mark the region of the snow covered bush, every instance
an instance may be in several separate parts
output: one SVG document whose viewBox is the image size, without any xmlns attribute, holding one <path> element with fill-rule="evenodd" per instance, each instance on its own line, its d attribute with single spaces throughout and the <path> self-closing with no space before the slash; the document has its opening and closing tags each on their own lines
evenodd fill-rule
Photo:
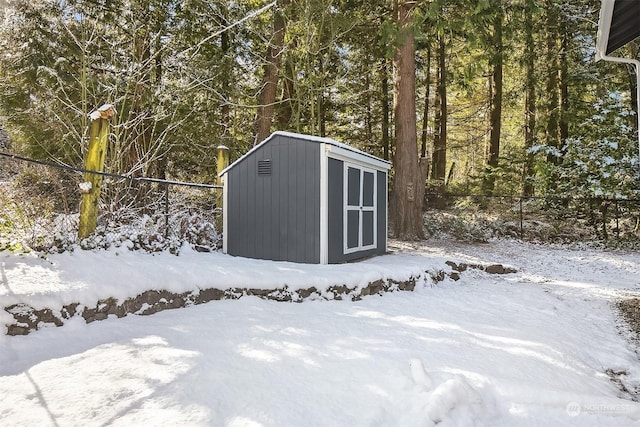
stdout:
<svg viewBox="0 0 640 427">
<path fill-rule="evenodd" d="M 638 175 L 639 171 L 637 139 L 633 128 L 629 125 L 630 119 L 635 117 L 635 113 L 629 109 L 627 101 L 618 93 L 614 92 L 594 105 L 596 112 L 592 117 L 582 124 L 583 130 L 579 134 L 584 136 L 567 138 L 563 165 L 560 170 L 559 190 L 567 194 L 576 194 L 584 196 L 630 198 L 640 196 Z"/>
<path fill-rule="evenodd" d="M 22 191 L 18 193 L 11 185 L 3 184 L 0 188 L 0 250 L 8 250 L 19 251 L 40 248 L 45 243 L 47 226 L 52 217 L 53 211 L 53 205 L 47 197 Z"/>
<path fill-rule="evenodd" d="M 192 194 L 174 191 L 168 203 L 161 197 L 143 206 L 122 205 L 115 209 L 108 203 L 103 203 L 95 232 L 89 237 L 79 241 L 77 236 L 79 217 L 78 210 L 79 202 L 75 201 L 73 209 L 69 213 L 68 200 L 60 196 L 64 191 L 52 191 L 51 181 L 31 171 L 15 177 L 9 182 L 0 184 L 0 250 L 33 251 L 48 253 L 71 251 L 77 248 L 89 250 L 117 247 L 153 252 L 166 251 L 177 254 L 183 245 L 187 244 L 200 251 L 212 251 L 220 247 L 221 239 L 215 225 L 217 213 L 208 199 L 203 200 Z"/>
<path fill-rule="evenodd" d="M 458 241 L 473 242 L 487 242 L 490 236 L 489 229 L 484 221 L 479 217 L 473 214 L 467 214 L 460 212 L 454 214 L 446 212 L 440 212 L 430 211 L 425 216 L 425 229 L 428 235 L 435 237 L 451 237 Z"/>
</svg>

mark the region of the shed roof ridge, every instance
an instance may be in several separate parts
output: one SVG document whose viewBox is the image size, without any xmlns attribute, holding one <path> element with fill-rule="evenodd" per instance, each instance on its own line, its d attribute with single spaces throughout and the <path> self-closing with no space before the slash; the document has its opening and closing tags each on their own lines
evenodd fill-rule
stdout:
<svg viewBox="0 0 640 427">
<path fill-rule="evenodd" d="M 218 173 L 218 176 L 222 176 L 235 166 L 261 147 L 267 143 L 276 136 L 281 136 L 305 140 L 313 142 L 330 144 L 337 147 L 345 149 L 388 164 L 392 164 L 387 160 L 381 159 L 378 157 L 360 150 L 345 143 L 342 143 L 331 138 L 298 133 L 287 131 L 275 131 L 268 137 L 248 151 L 222 171 Z"/>
</svg>

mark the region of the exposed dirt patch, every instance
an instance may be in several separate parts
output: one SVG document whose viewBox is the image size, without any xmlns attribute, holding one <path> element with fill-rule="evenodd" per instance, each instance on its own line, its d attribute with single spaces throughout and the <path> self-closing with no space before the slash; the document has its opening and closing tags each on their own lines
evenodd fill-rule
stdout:
<svg viewBox="0 0 640 427">
<path fill-rule="evenodd" d="M 618 302 L 617 307 L 621 314 L 623 318 L 626 322 L 633 333 L 635 334 L 636 338 L 640 337 L 640 298 L 630 298 Z"/>
<path fill-rule="evenodd" d="M 624 325 L 632 334 L 626 333 L 627 338 L 630 339 L 635 347 L 636 354 L 640 357 L 640 298 L 633 298 L 623 299 L 617 303 L 617 308 Z M 636 384 L 629 384 L 626 380 L 628 373 L 625 371 L 615 371 L 607 368 L 606 372 L 612 382 L 616 384 L 624 397 L 634 401 L 640 401 L 640 385 Z"/>
</svg>

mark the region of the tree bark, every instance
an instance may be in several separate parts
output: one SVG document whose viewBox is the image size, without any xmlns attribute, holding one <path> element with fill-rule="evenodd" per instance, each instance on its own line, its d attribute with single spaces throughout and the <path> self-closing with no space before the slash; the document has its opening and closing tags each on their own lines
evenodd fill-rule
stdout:
<svg viewBox="0 0 640 427">
<path fill-rule="evenodd" d="M 535 46 L 533 36 L 533 9 L 535 6 L 534 0 L 527 0 L 526 7 L 524 12 L 525 20 L 525 57 L 526 79 L 525 121 L 524 147 L 526 148 L 523 178 L 524 183 L 523 188 L 523 196 L 532 196 L 535 190 L 533 180 L 535 174 L 534 167 L 534 154 L 528 151 L 536 144 L 536 94 L 535 57 Z"/>
<path fill-rule="evenodd" d="M 495 176 L 494 171 L 497 167 L 499 163 L 502 115 L 503 81 L 503 40 L 502 29 L 504 16 L 502 11 L 501 0 L 498 0 L 493 23 L 492 45 L 495 50 L 491 58 L 492 72 L 490 77 L 491 83 L 490 136 L 487 157 L 487 173 L 483 182 L 483 189 L 486 195 L 493 192 L 495 185 Z"/>
<path fill-rule="evenodd" d="M 230 105 L 233 70 L 233 59 L 231 45 L 231 30 L 227 30 L 222 32 L 220 41 L 222 54 L 222 61 L 224 65 L 221 84 L 221 92 L 224 98 L 220 108 L 220 123 L 222 128 L 221 137 L 221 144 L 226 145 L 230 135 L 230 128 L 231 124 L 230 117 L 231 112 Z M 226 5 L 222 4 L 221 6 L 223 9 L 222 23 L 225 27 L 228 26 L 228 9 Z"/>
<path fill-rule="evenodd" d="M 547 16 L 546 62 L 549 69 L 547 75 L 546 90 L 546 94 L 548 102 L 547 107 L 547 111 L 548 117 L 546 131 L 546 143 L 548 147 L 555 148 L 559 147 L 558 139 L 559 111 L 558 78 L 559 67 L 558 62 L 557 36 L 558 32 L 558 13 L 554 5 L 548 1 Z M 553 152 L 547 155 L 547 161 L 553 164 L 558 164 L 558 157 Z M 553 182 L 549 184 L 553 185 Z"/>
<path fill-rule="evenodd" d="M 266 139 L 270 134 L 274 114 L 279 70 L 281 62 L 282 52 L 284 46 L 285 20 L 283 13 L 283 9 L 287 7 L 291 0 L 279 0 L 274 11 L 273 20 L 273 31 L 270 43 L 267 51 L 266 62 L 264 65 L 263 80 L 259 95 L 259 103 L 255 126 L 255 136 L 254 145 Z"/>
<path fill-rule="evenodd" d="M 559 160 L 557 161 L 562 162 L 563 157 L 565 150 L 566 141 L 569 135 L 569 117 L 568 119 L 570 105 L 569 100 L 569 87 L 568 54 L 570 37 L 567 19 L 562 19 L 563 23 L 561 31 L 560 73 L 559 75 L 560 97 L 559 137 L 559 145 L 558 147 L 561 154 Z"/>
<path fill-rule="evenodd" d="M 424 239 L 424 231 L 422 213 L 422 202 L 424 197 L 425 179 L 421 175 L 418 160 L 415 95 L 415 51 L 414 30 L 412 22 L 412 10 L 415 3 L 400 0 L 395 3 L 397 24 L 399 29 L 398 38 L 394 55 L 394 100 L 396 149 L 394 159 L 394 173 L 393 186 L 390 210 L 392 215 L 395 234 L 397 238 L 408 240 Z"/>
<path fill-rule="evenodd" d="M 292 56 L 288 55 L 285 61 L 283 81 L 283 87 L 281 100 L 279 109 L 278 110 L 278 123 L 279 129 L 288 129 L 292 124 L 292 120 L 294 112 L 295 84 L 295 65 Z M 295 39 L 292 43 L 293 50 L 295 50 Z"/>
<path fill-rule="evenodd" d="M 640 110 L 640 109 L 637 103 L 637 83 L 638 85 L 635 69 L 632 65 L 627 65 L 629 84 L 629 89 L 631 94 L 630 101 L 630 106 L 631 110 L 635 112 L 636 118 Z M 627 45 L 631 53 L 630 58 L 640 59 L 640 47 L 636 44 L 630 43 Z M 631 120 L 633 122 L 629 125 L 638 133 L 638 120 Z"/>
<path fill-rule="evenodd" d="M 380 70 L 381 87 L 382 121 L 381 125 L 382 129 L 382 135 L 383 157 L 385 160 L 389 160 L 391 151 L 390 143 L 389 126 L 390 121 L 389 98 L 388 70 L 387 63 L 387 59 L 383 58 Z"/>
<path fill-rule="evenodd" d="M 425 100 L 424 105 L 422 125 L 421 140 L 421 146 L 420 157 L 425 159 L 427 152 L 427 145 L 428 133 L 430 96 L 431 76 L 431 47 L 428 43 L 427 50 L 426 80 L 425 85 Z"/>
<path fill-rule="evenodd" d="M 434 137 L 434 148 L 432 156 L 432 179 L 440 181 L 444 184 L 446 173 L 447 151 L 447 120 L 448 116 L 447 101 L 446 57 L 446 42 L 443 33 L 438 36 L 439 43 L 438 46 L 438 81 L 436 105 L 436 131 Z"/>
</svg>

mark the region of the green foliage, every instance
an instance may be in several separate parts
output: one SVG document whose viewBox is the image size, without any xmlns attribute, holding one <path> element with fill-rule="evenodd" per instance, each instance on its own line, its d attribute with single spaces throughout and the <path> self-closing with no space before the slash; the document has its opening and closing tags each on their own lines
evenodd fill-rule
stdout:
<svg viewBox="0 0 640 427">
<path fill-rule="evenodd" d="M 87 113 L 107 102 L 115 104 L 119 114 L 112 124 L 106 171 L 208 183 L 215 179 L 215 146 L 229 146 L 232 161 L 252 148 L 257 96 L 272 32 L 274 8 L 245 20 L 252 13 L 270 2 L 263 0 L 224 1 L 220 0 L 11 1 L 0 29 L 0 120 L 13 139 L 12 150 L 36 158 L 80 167 L 86 147 Z M 426 113 L 426 154 L 430 156 L 438 128 L 436 118 L 436 88 L 439 72 L 447 78 L 447 166 L 447 190 L 479 194 L 483 178 L 495 181 L 494 194 L 520 194 L 525 179 L 535 184 L 535 193 L 636 197 L 639 167 L 633 133 L 628 70 L 619 64 L 592 64 L 593 42 L 599 4 L 596 0 L 501 1 L 434 0 L 415 4 L 417 78 L 416 101 L 419 119 Z M 299 0 L 277 4 L 287 24 L 272 128 L 330 136 L 382 157 L 385 138 L 391 136 L 391 159 L 393 154 L 393 75 L 390 65 L 398 35 L 391 2 L 382 0 Z M 26 171 L 15 183 L 42 215 L 74 213 L 78 204 L 77 177 Z M 499 165 L 487 169 L 487 145 L 490 129 L 492 60 L 500 53 L 504 60 L 502 124 Z M 133 191 L 124 183 L 108 182 L 102 205 L 108 215 L 130 206 L 154 206 L 152 191 Z M 535 127 L 531 141 L 524 141 L 526 88 L 535 87 Z M 14 206 L 12 215 L 3 214 L 4 230 L 32 229 L 29 213 Z M 438 36 L 445 41 L 445 67 L 440 71 L 436 59 Z M 523 177 L 524 165 L 533 154 L 536 176 Z M 521 24 L 529 17 L 533 52 L 525 46 L 527 28 Z M 499 21 L 503 31 L 503 46 L 497 46 L 494 38 Z M 525 61 L 534 56 L 534 75 L 526 75 Z M 638 57 L 638 46 L 631 44 L 623 55 Z M 550 77 L 557 77 L 556 87 L 551 87 Z M 144 200 L 130 202 L 141 193 Z"/>
<path fill-rule="evenodd" d="M 636 114 L 628 109 L 628 101 L 620 92 L 613 92 L 594 104 L 594 114 L 579 126 L 579 135 L 568 139 L 563 153 L 552 152 L 563 158 L 563 163 L 556 168 L 550 167 L 546 173 L 558 176 L 558 193 L 565 194 L 599 197 L 638 198 L 640 188 L 638 154 L 638 144 L 632 124 Z"/>
<path fill-rule="evenodd" d="M 20 252 L 40 249 L 47 238 L 47 226 L 51 221 L 54 215 L 54 204 L 51 197 L 41 193 L 33 194 L 28 191 L 24 192 L 14 186 L 2 185 L 0 189 L 0 250 L 7 250 Z"/>
</svg>

